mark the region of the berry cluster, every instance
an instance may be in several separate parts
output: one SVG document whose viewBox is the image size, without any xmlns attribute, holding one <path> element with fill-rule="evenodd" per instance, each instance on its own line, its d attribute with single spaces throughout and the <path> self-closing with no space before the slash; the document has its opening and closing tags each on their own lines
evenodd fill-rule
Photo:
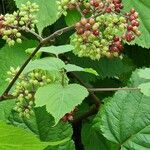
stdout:
<svg viewBox="0 0 150 150">
<path fill-rule="evenodd" d="M 77 34 L 78 34 L 82 36 L 85 41 L 89 38 L 87 37 L 94 36 L 99 36 L 99 24 L 97 23 L 96 22 L 94 18 L 86 19 L 87 18 L 82 18 L 80 22 L 76 23 L 75 28 L 76 26 Z"/>
<path fill-rule="evenodd" d="M 38 88 L 45 85 L 50 84 L 56 81 L 56 78 L 55 78 L 47 72 L 42 70 L 35 70 L 27 74 L 21 74 L 21 75 L 18 80 L 13 90 L 12 96 L 17 97 L 17 100 L 15 110 L 19 113 L 20 117 L 26 117 L 28 118 L 33 113 L 34 101 L 34 94 Z M 9 78 L 6 80 L 10 82 L 19 70 L 19 66 L 17 69 L 15 69 L 12 67 L 11 67 L 9 72 L 8 70 L 7 74 L 9 75 Z"/>
<path fill-rule="evenodd" d="M 124 14 L 121 10 L 123 9 L 123 5 L 121 0 L 90 0 L 88 1 L 74 1 L 75 4 L 79 6 L 78 4 L 80 3 L 80 12 L 85 15 L 80 19 L 82 20 L 75 24 L 76 33 L 71 37 L 71 44 L 75 47 L 74 52 L 74 53 L 80 57 L 89 57 L 94 60 L 96 59 L 99 60 L 100 58 L 105 56 L 110 58 L 111 57 L 118 57 L 123 48 L 123 43 L 126 42 L 130 42 L 135 39 L 136 36 L 140 36 L 141 33 L 138 28 L 139 25 L 138 14 L 134 9 L 131 9 L 130 13 L 126 13 Z M 87 13 L 89 15 L 86 17 Z"/>
<path fill-rule="evenodd" d="M 27 28 L 31 30 L 35 30 L 34 29 L 36 22 L 37 24 L 36 15 L 33 14 L 39 10 L 38 5 L 35 4 L 37 3 L 32 3 L 28 1 L 25 5 L 23 3 L 20 8 L 20 9 L 12 14 L 7 14 L 4 16 L 0 16 L 0 35 L 2 35 L 2 38 L 11 46 L 15 44 L 15 42 L 21 43 L 22 42 L 21 35 L 20 31 L 23 30 L 25 29 L 23 28 Z"/>
<path fill-rule="evenodd" d="M 128 22 L 127 27 L 127 31 L 124 35 L 124 39 L 128 42 L 130 42 L 135 39 L 135 36 L 138 36 L 142 33 L 138 30 L 139 24 L 138 17 L 138 13 L 134 10 L 136 9 L 131 9 L 130 13 L 127 13 L 125 14 L 127 19 L 127 24 Z"/>
</svg>

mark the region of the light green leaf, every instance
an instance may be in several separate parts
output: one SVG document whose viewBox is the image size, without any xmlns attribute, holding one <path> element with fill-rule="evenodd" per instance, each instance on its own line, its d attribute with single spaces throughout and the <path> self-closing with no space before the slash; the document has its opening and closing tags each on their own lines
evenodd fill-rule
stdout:
<svg viewBox="0 0 150 150">
<path fill-rule="evenodd" d="M 58 18 L 58 11 L 57 7 L 56 0 L 33 0 L 30 2 L 35 2 L 38 6 L 39 4 L 39 12 L 37 13 L 37 17 L 38 21 L 37 26 L 38 29 L 40 34 L 42 33 L 43 28 L 49 25 L 52 25 Z M 25 4 L 25 3 L 30 0 L 15 0 L 17 7 L 19 8 L 21 4 Z"/>
<path fill-rule="evenodd" d="M 72 72 L 76 71 L 81 72 L 85 72 L 93 74 L 97 76 L 98 76 L 98 74 L 94 69 L 90 68 L 83 68 L 79 66 L 72 64 L 67 64 L 64 69 L 68 72 Z"/>
<path fill-rule="evenodd" d="M 96 70 L 95 70 L 91 68 L 84 68 L 84 72 L 90 73 L 95 75 L 98 76 L 99 76 L 99 75 Z"/>
<path fill-rule="evenodd" d="M 147 48 L 150 48 L 150 41 L 149 43 L 150 35 L 150 14 L 149 16 L 150 12 L 150 5 L 149 0 L 123 0 L 123 2 L 125 10 L 129 11 L 131 8 L 135 8 L 135 10 L 139 13 L 140 25 L 140 30 L 142 33 L 142 35 L 138 38 L 136 39 L 134 43 L 135 43 L 140 46 Z"/>
<path fill-rule="evenodd" d="M 118 91 L 114 96 L 114 97 L 106 99 L 105 101 L 107 101 L 102 108 L 96 118 L 100 118 L 100 121 L 97 122 L 97 128 L 101 129 L 103 133 L 104 136 L 109 140 L 118 144 L 118 149 L 123 150 L 135 149 L 136 150 L 146 150 L 150 149 L 150 101 L 149 97 L 147 97 L 136 91 L 129 92 L 125 91 Z"/>
<path fill-rule="evenodd" d="M 65 65 L 64 69 L 68 72 L 80 71 L 84 71 L 84 68 L 81 67 L 73 64 L 68 64 L 66 65 Z"/>
<path fill-rule="evenodd" d="M 44 52 L 52 54 L 55 54 L 57 56 L 60 54 L 62 54 L 73 50 L 75 48 L 71 45 L 63 45 L 59 46 L 55 46 L 43 47 L 38 51 L 40 52 Z"/>
<path fill-rule="evenodd" d="M 65 65 L 63 61 L 62 61 L 58 58 L 51 57 L 47 57 L 47 58 L 38 59 L 31 62 L 30 62 L 24 70 L 23 73 L 27 73 L 36 69 L 40 69 L 50 71 L 55 71 L 59 72 L 62 68 L 64 68 Z"/>
<path fill-rule="evenodd" d="M 150 68 L 147 68 L 139 70 L 138 75 L 139 73 L 139 77 L 146 79 L 150 79 Z"/>
<path fill-rule="evenodd" d="M 144 83 L 139 85 L 139 89 L 140 88 L 142 93 L 147 96 L 150 96 L 150 82 L 146 83 Z"/>
<path fill-rule="evenodd" d="M 51 142 L 42 142 L 38 139 L 32 134 L 31 133 L 19 128 L 12 126 L 4 124 L 6 123 L 0 122 L 0 149 L 3 150 L 13 150 L 11 149 L 20 150 L 41 150 L 45 148 L 49 145 L 51 145 L 53 146 L 61 144 L 68 141 L 70 139 L 65 139 L 61 141 Z"/>
<path fill-rule="evenodd" d="M 35 99 L 36 105 L 37 107 L 46 105 L 46 108 L 49 113 L 53 116 L 55 120 L 55 124 L 57 124 L 62 117 L 67 113 L 72 111 L 77 105 L 81 104 L 84 99 L 84 98 L 88 96 L 88 91 L 83 87 L 77 84 L 71 84 L 67 86 L 63 87 L 62 85 L 58 84 L 53 84 L 49 85 L 39 88 L 35 95 Z"/>
<path fill-rule="evenodd" d="M 0 69 L 0 96 L 6 87 L 8 83 L 8 82 L 5 81 L 7 77 L 7 71 L 11 70 L 10 69 L 10 65 L 11 66 L 15 68 L 19 66 L 23 63 L 24 63 L 24 62 L 27 57 L 27 55 L 25 53 L 25 49 L 27 49 L 27 48 L 35 46 L 36 42 L 32 40 L 26 40 L 28 41 L 23 41 L 23 43 L 21 44 L 15 44 L 15 46 L 11 47 L 10 47 L 7 45 L 4 46 L 0 51 L 0 66 L 1 64 Z"/>
</svg>

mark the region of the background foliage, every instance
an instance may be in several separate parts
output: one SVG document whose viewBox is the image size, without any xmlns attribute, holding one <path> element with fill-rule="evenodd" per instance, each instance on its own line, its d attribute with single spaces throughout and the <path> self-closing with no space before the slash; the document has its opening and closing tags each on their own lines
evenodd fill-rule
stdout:
<svg viewBox="0 0 150 150">
<path fill-rule="evenodd" d="M 36 94 L 37 100 L 34 115 L 28 119 L 21 119 L 16 112 L 12 109 L 15 105 L 15 99 L 4 101 L 0 103 L 0 149 L 9 150 L 15 149 L 18 150 L 35 150 L 39 149 L 52 150 L 71 150 L 75 149 L 84 150 L 133 150 L 146 150 L 150 149 L 150 64 L 150 41 L 150 5 L 149 0 L 123 0 L 125 9 L 130 10 L 133 6 L 139 13 L 141 24 L 140 30 L 142 31 L 142 35 L 129 45 L 126 42 L 124 49 L 122 59 L 118 58 L 110 59 L 103 58 L 98 61 L 94 61 L 87 58 L 79 58 L 72 54 L 72 48 L 69 44 L 69 38 L 72 34 L 72 31 L 66 33 L 55 39 L 52 42 L 54 46 L 47 45 L 49 48 L 42 48 L 39 53 L 42 57 L 54 55 L 60 57 L 64 62 L 57 58 L 50 61 L 51 58 L 43 58 L 34 65 L 34 61 L 24 70 L 27 72 L 44 66 L 46 70 L 52 71 L 56 72 L 62 68 L 67 68 L 65 64 L 66 61 L 77 66 L 68 67 L 68 72 L 75 71 L 75 75 L 81 78 L 85 85 L 92 88 L 117 88 L 121 87 L 138 88 L 142 90 L 124 91 L 116 91 L 95 93 L 100 100 L 101 105 L 97 114 L 76 123 L 66 123 L 59 121 L 66 113 L 71 111 L 78 104 L 78 110 L 75 114 L 75 119 L 93 107 L 92 96 L 88 96 L 86 88 L 76 84 L 70 84 L 68 88 L 63 88 L 59 85 L 52 85 L 40 88 Z M 34 36 L 24 33 L 24 40 L 22 44 L 17 44 L 13 47 L 9 47 L 1 38 L 0 41 L 0 96 L 7 86 L 6 77 L 7 71 L 12 67 L 16 67 L 22 64 L 28 56 L 25 52 L 25 50 L 32 50 L 36 46 L 38 42 Z M 40 10 L 38 13 L 38 19 L 37 30 L 40 35 L 46 36 L 65 26 L 69 26 L 80 20 L 79 13 L 75 11 L 70 11 L 66 17 L 62 16 L 58 19 L 57 15 L 56 0 L 32 0 L 40 6 Z M 29 0 L 6 0 L 1 2 L 0 9 L 3 14 L 7 12 L 10 13 L 19 8 L 21 3 L 24 3 Z M 79 82 L 68 73 L 71 83 Z M 83 68 L 93 68 L 94 70 L 86 70 Z M 69 52 L 64 56 L 62 53 Z M 49 60 L 47 64 L 46 59 Z M 57 108 L 59 111 L 55 112 Z"/>
</svg>

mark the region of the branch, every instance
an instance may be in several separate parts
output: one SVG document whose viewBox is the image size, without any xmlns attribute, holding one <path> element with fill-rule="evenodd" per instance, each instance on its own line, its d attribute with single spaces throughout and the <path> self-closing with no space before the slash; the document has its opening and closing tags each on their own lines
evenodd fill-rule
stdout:
<svg viewBox="0 0 150 150">
<path fill-rule="evenodd" d="M 61 35 L 62 34 L 71 30 L 74 29 L 74 26 L 70 26 L 72 27 L 66 27 L 59 30 L 55 32 L 51 35 L 41 41 L 30 56 L 28 58 L 21 67 L 19 71 L 17 73 L 13 79 L 9 84 L 3 93 L 1 97 L 0 95 L 0 101 L 3 101 L 1 100 L 6 99 L 5 96 L 6 98 L 10 90 L 20 75 L 25 68 L 31 60 L 42 46 L 48 42 L 52 39 L 56 37 Z"/>
<path fill-rule="evenodd" d="M 0 101 L 11 100 L 9 99 L 13 99 L 17 98 L 12 95 L 7 95 L 5 96 L 0 96 Z"/>
<path fill-rule="evenodd" d="M 45 44 L 49 42 L 51 40 L 61 35 L 66 32 L 73 30 L 75 27 L 73 26 L 69 26 L 71 27 L 66 27 L 58 30 L 49 36 L 42 40 L 42 43 Z"/>
<path fill-rule="evenodd" d="M 43 39 L 40 35 L 26 27 L 22 27 L 14 26 L 9 26 L 9 27 L 17 29 L 20 31 L 24 31 L 28 33 L 31 33 L 33 35 L 41 42 Z"/>
<path fill-rule="evenodd" d="M 90 91 L 86 85 L 76 74 L 72 73 L 70 74 L 77 79 L 84 87 L 86 87 L 89 92 L 91 97 L 92 97 L 92 99 L 94 102 L 97 108 L 98 109 L 101 103 L 99 99 L 93 92 L 94 91 Z"/>
<path fill-rule="evenodd" d="M 38 39 L 40 40 L 38 41 L 42 41 L 43 39 L 40 35 L 33 31 L 28 28 L 24 27 L 25 28 L 19 28 L 20 30 L 30 33 L 36 37 Z"/>
<path fill-rule="evenodd" d="M 29 57 L 24 63 L 21 67 L 19 71 L 17 73 L 13 79 L 9 84 L 4 92 L 1 97 L 4 98 L 5 98 L 5 97 L 8 93 L 18 78 L 24 69 L 30 61 L 35 55 L 42 46 L 42 43 L 39 43 L 39 44 L 35 49 L 31 55 Z"/>
<path fill-rule="evenodd" d="M 88 90 L 92 92 L 103 92 L 112 91 L 125 90 L 134 91 L 138 91 L 141 89 L 137 88 L 89 88 Z"/>
</svg>

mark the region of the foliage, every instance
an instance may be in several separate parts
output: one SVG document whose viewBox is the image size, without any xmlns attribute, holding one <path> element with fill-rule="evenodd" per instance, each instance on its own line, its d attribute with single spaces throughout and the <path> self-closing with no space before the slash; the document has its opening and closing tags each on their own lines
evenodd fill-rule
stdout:
<svg viewBox="0 0 150 150">
<path fill-rule="evenodd" d="M 20 150 L 79 150 L 114 150 L 118 149 L 123 150 L 150 150 L 150 63 L 149 59 L 150 21 L 149 17 L 150 9 L 150 5 L 149 0 L 62 0 L 11 0 L 10 3 L 1 1 L 2 15 L 0 15 L 0 98 L 0 149 L 9 150 L 13 149 Z"/>
</svg>

